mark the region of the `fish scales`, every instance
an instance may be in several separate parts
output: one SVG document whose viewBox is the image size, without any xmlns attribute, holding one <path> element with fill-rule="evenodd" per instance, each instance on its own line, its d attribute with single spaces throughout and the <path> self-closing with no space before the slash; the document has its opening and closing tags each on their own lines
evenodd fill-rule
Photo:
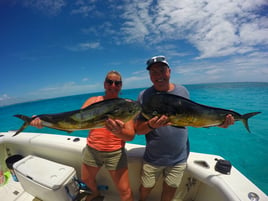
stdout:
<svg viewBox="0 0 268 201">
<path fill-rule="evenodd" d="M 159 116 L 164 115 L 168 116 L 170 122 L 173 126 L 186 127 L 184 126 L 201 127 L 208 127 L 221 125 L 225 120 L 227 114 L 232 114 L 236 122 L 237 121 L 242 121 L 247 130 L 250 132 L 248 124 L 248 119 L 253 116 L 261 112 L 255 112 L 249 113 L 242 115 L 237 112 L 230 110 L 200 104 L 180 96 L 164 93 L 157 93 L 151 97 L 151 99 L 146 102 L 142 106 L 142 113 L 145 118 L 149 119 L 155 116 Z"/>
<path fill-rule="evenodd" d="M 140 104 L 135 101 L 128 99 L 118 98 L 113 99 L 109 99 L 92 104 L 85 108 L 77 110 L 55 114 L 45 114 L 37 115 L 34 117 L 28 117 L 24 115 L 19 114 L 14 116 L 21 119 L 25 122 L 21 127 L 13 136 L 17 135 L 19 133 L 25 129 L 30 124 L 32 120 L 36 118 L 40 118 L 43 126 L 56 129 L 65 131 L 70 132 L 77 130 L 88 130 L 105 126 L 105 122 L 108 118 L 117 119 L 126 122 L 136 117 L 140 113 L 141 109 Z"/>
</svg>

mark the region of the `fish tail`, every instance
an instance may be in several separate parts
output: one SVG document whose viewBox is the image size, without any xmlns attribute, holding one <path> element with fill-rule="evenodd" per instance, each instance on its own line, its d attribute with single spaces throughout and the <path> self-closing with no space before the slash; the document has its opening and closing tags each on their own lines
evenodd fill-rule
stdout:
<svg viewBox="0 0 268 201">
<path fill-rule="evenodd" d="M 31 122 L 35 117 L 34 118 L 28 117 L 27 116 L 18 114 L 19 115 L 15 115 L 13 116 L 19 118 L 24 121 L 24 123 L 20 128 L 20 129 L 16 131 L 16 132 L 12 137 L 16 136 L 18 134 L 23 131 L 26 127 L 30 125 Z"/>
<path fill-rule="evenodd" d="M 251 112 L 253 113 L 248 113 L 241 116 L 242 120 L 242 121 L 244 125 L 248 131 L 250 133 L 251 133 L 249 127 L 248 123 L 248 119 L 262 112 Z"/>
</svg>

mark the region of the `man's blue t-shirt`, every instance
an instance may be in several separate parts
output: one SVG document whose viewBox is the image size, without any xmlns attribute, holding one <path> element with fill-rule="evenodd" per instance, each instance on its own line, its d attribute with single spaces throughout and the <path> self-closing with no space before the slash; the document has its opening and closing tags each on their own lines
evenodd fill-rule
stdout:
<svg viewBox="0 0 268 201">
<path fill-rule="evenodd" d="M 146 147 L 144 155 L 144 160 L 149 163 L 159 166 L 172 166 L 177 164 L 186 162 L 189 155 L 189 151 L 188 128 L 182 128 L 171 126 L 164 126 L 166 127 L 161 127 L 153 130 L 145 135 L 146 139 Z M 142 91 L 139 96 L 138 100 L 141 104 L 150 98 L 154 94 L 158 92 L 152 87 Z M 182 96 L 189 99 L 189 94 L 188 90 L 184 87 L 176 84 L 174 90 L 165 93 L 172 94 Z"/>
</svg>

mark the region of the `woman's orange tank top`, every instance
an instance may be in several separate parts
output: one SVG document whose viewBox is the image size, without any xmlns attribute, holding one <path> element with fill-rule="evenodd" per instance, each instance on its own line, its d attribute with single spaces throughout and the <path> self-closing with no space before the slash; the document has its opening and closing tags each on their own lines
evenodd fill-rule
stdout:
<svg viewBox="0 0 268 201">
<path fill-rule="evenodd" d="M 125 141 L 124 141 L 116 136 L 106 128 L 96 128 L 98 129 L 93 129 L 89 131 L 89 134 L 87 138 L 87 145 L 99 151 L 115 151 L 120 149 L 125 146 Z M 98 102 L 102 100 L 102 96 L 98 96 L 95 101 L 96 102 Z"/>
</svg>

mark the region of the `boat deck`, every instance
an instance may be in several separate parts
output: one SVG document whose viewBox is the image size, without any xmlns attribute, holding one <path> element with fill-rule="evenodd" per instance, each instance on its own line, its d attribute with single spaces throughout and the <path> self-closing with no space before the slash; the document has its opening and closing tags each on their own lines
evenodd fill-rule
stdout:
<svg viewBox="0 0 268 201">
<path fill-rule="evenodd" d="M 20 182 L 14 182 L 5 164 L 5 159 L 9 156 L 19 154 L 24 156 L 33 155 L 62 164 L 74 167 L 79 179 L 81 175 L 81 153 L 86 143 L 86 139 L 69 136 L 63 136 L 46 134 L 32 133 L 24 133 L 12 138 L 13 132 L 1 133 L 0 142 L 0 165 L 4 168 L 6 179 L 6 183 L 0 186 L 0 201 L 41 201 L 24 190 Z M 191 152 L 187 164 L 187 169 L 185 173 L 181 184 L 177 192 L 176 197 L 173 201 L 244 201 L 249 200 L 249 195 L 254 193 L 260 197 L 259 201 L 268 201 L 267 196 L 247 178 L 234 167 L 232 167 L 230 175 L 221 174 L 214 169 L 216 163 L 215 158 L 222 158 L 219 156 L 209 154 L 195 153 Z M 128 158 L 129 176 L 132 190 L 134 194 L 134 201 L 138 200 L 138 191 L 140 184 L 140 172 L 142 164 L 142 158 L 144 151 L 144 146 L 126 143 L 126 146 Z M 108 186 L 108 189 L 101 192 L 105 197 L 103 201 L 118 201 L 119 197 L 108 171 L 103 167 L 98 174 L 96 179 L 98 184 Z M 162 178 L 160 178 L 150 195 L 148 201 L 155 201 L 160 200 L 162 188 Z M 49 199 L 45 201 L 58 201 Z"/>
<path fill-rule="evenodd" d="M 16 200 L 21 201 L 32 201 L 34 200 L 34 196 L 24 191 L 23 187 L 21 186 L 20 182 L 15 182 L 12 178 L 9 172 L 6 172 L 5 175 L 5 184 L 0 186 L 0 190 L 1 200 L 6 201 L 12 201 Z"/>
<path fill-rule="evenodd" d="M 30 194 L 25 191 L 20 183 L 21 182 L 15 182 L 10 175 L 10 173 L 6 171 L 5 176 L 6 180 L 5 184 L 0 186 L 0 189 L 1 201 L 41 201 L 40 199 Z M 113 194 L 110 192 L 102 191 L 104 192 L 101 192 L 104 197 L 104 199 L 100 200 L 100 199 L 95 201 L 115 201 L 119 200 L 118 195 L 114 194 Z M 85 196 L 79 198 L 82 198 L 78 200 L 83 201 L 85 200 Z"/>
</svg>

